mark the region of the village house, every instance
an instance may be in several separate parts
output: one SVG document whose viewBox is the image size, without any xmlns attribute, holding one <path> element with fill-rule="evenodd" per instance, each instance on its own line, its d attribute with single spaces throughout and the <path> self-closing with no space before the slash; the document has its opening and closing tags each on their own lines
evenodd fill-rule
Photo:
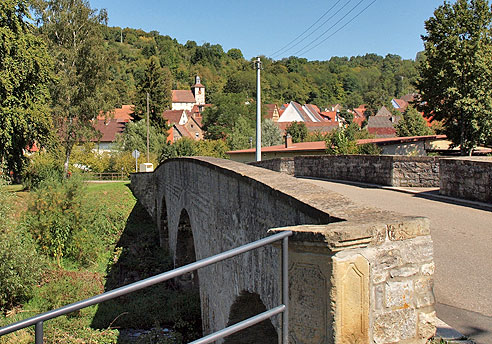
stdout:
<svg viewBox="0 0 492 344">
<path fill-rule="evenodd" d="M 191 90 L 172 90 L 172 105 L 171 110 L 184 110 L 191 111 L 196 104 L 201 112 L 201 107 L 205 106 L 205 86 L 201 84 L 200 76 L 195 76 L 195 84 L 191 88 Z"/>
</svg>

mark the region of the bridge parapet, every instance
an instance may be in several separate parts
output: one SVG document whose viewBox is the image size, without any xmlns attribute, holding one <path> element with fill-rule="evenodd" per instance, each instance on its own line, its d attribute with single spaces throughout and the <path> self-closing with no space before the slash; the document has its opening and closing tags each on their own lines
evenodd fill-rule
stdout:
<svg viewBox="0 0 492 344">
<path fill-rule="evenodd" d="M 182 228 L 191 228 L 192 235 L 188 237 L 198 260 L 264 237 L 271 231 L 293 230 L 294 234 L 289 253 L 291 343 L 424 343 L 434 332 L 434 299 L 432 291 L 433 266 L 432 247 L 428 221 L 424 218 L 408 217 L 354 204 L 344 196 L 318 188 L 311 183 L 280 173 L 235 162 L 211 158 L 186 158 L 168 160 L 152 173 L 132 174 L 132 190 L 156 221 L 161 232 L 161 244 L 168 247 L 176 262 L 181 260 L 179 252 L 190 251 L 179 242 Z M 198 271 L 204 333 L 208 333 L 226 326 L 232 317 L 231 308 L 241 296 L 255 294 L 268 309 L 279 303 L 280 297 L 280 256 L 277 248 L 266 248 L 237 259 Z M 279 328 L 279 320 L 273 320 L 274 328 Z"/>
<path fill-rule="evenodd" d="M 251 163 L 252 165 L 292 175 L 362 182 L 388 186 L 439 187 L 439 157 L 424 157 L 377 155 L 323 155 L 321 156 L 300 156 L 288 158 L 280 158 Z"/>
<path fill-rule="evenodd" d="M 434 296 L 432 288 L 434 268 L 428 219 L 423 218 L 408 218 L 401 221 L 353 223 L 349 222 L 334 223 L 327 225 L 308 225 L 271 229 L 272 233 L 287 230 L 293 231 L 289 252 L 290 306 L 293 343 L 425 343 L 435 332 Z"/>
</svg>

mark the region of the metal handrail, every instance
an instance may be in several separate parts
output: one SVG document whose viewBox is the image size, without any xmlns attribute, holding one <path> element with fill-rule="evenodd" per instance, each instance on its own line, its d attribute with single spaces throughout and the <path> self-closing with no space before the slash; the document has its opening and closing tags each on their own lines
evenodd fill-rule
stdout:
<svg viewBox="0 0 492 344">
<path fill-rule="evenodd" d="M 0 328 L 0 336 L 5 335 L 30 326 L 35 326 L 35 344 L 43 344 L 43 322 L 111 299 L 131 293 L 185 274 L 198 269 L 224 260 L 283 239 L 282 246 L 282 304 L 270 310 L 219 331 L 193 342 L 193 344 L 199 344 L 209 343 L 239 331 L 267 319 L 276 314 L 283 313 L 282 322 L 282 343 L 288 344 L 288 237 L 294 234 L 290 231 L 286 231 L 221 253 L 164 273 L 115 289 L 93 297 L 20 321 L 4 327 Z"/>
</svg>

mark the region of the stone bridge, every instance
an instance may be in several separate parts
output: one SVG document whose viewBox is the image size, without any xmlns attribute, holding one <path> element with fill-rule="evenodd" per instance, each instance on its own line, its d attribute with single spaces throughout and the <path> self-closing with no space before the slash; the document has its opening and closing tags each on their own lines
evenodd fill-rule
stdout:
<svg viewBox="0 0 492 344">
<path fill-rule="evenodd" d="M 231 161 L 212 158 L 182 158 L 168 160 L 151 173 L 140 173 L 131 175 L 131 189 L 158 225 L 161 245 L 169 250 L 177 267 L 265 237 L 274 232 L 289 230 L 295 232 L 289 241 L 290 343 L 423 343 L 434 334 L 434 298 L 432 290 L 434 263 L 428 220 L 420 217 L 409 217 L 355 205 L 343 196 L 320 189 L 288 175 Z M 182 285 L 199 288 L 204 335 L 243 319 L 254 309 L 258 312 L 280 305 L 280 247 L 266 247 L 202 269 L 181 281 Z M 275 317 L 260 331 L 256 331 L 257 339 L 242 335 L 243 343 L 277 343 L 280 320 Z"/>
</svg>

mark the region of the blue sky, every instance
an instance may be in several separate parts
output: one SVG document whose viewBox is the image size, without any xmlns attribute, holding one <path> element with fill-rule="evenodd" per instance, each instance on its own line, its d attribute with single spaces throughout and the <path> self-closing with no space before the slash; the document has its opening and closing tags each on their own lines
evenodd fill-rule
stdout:
<svg viewBox="0 0 492 344">
<path fill-rule="evenodd" d="M 104 8 L 108 10 L 110 26 L 138 28 L 148 31 L 155 30 L 176 39 L 183 44 L 190 39 L 200 44 L 207 42 L 221 45 L 225 51 L 234 48 L 239 48 L 247 59 L 262 54 L 277 59 L 293 55 L 313 60 L 327 60 L 334 56 L 352 56 L 376 53 L 383 56 L 389 53 L 397 54 L 406 59 L 414 59 L 417 52 L 424 49 L 420 36 L 425 33 L 424 21 L 433 15 L 433 12 L 444 0 L 377 0 L 364 11 L 374 0 L 304 0 L 300 1 L 288 0 L 200 0 L 140 0 L 90 0 L 91 6 L 98 9 Z M 297 41 L 304 39 L 301 43 L 275 55 L 271 55 L 285 46 L 313 24 L 332 7 L 334 7 L 309 31 Z M 315 29 L 318 30 L 308 37 L 304 37 Z M 356 19 L 351 18 L 360 13 Z"/>
</svg>

